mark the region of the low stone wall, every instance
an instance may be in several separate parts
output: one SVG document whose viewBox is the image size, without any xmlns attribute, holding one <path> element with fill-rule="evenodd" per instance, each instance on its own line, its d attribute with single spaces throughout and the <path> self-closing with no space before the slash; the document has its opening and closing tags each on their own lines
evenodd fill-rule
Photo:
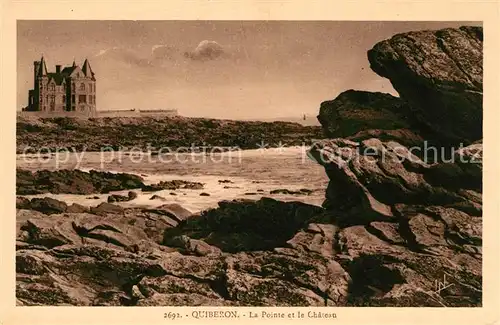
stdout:
<svg viewBox="0 0 500 325">
<path fill-rule="evenodd" d="M 177 116 L 178 114 L 177 110 L 107 110 L 103 111 L 97 111 L 97 117 L 132 117 L 153 116 L 159 116 L 157 117 L 166 116 Z"/>
<path fill-rule="evenodd" d="M 85 117 L 89 118 L 92 117 L 96 117 L 99 115 L 95 113 L 97 112 L 91 112 L 65 111 L 61 112 L 61 111 L 57 112 L 43 111 L 18 111 L 17 113 L 17 117 L 25 117 L 23 118 L 30 117 L 50 118 L 59 117 Z"/>
</svg>

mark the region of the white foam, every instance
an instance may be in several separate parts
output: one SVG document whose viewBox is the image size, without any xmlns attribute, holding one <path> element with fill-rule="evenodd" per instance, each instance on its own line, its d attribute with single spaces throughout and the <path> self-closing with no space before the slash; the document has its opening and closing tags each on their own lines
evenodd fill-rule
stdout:
<svg viewBox="0 0 500 325">
<path fill-rule="evenodd" d="M 85 171 L 96 170 L 114 173 L 129 173 L 141 176 L 146 184 L 154 184 L 162 181 L 181 180 L 204 183 L 204 189 L 199 190 L 183 189 L 172 191 L 143 192 L 139 189 L 134 190 L 139 196 L 132 201 L 118 204 L 125 206 L 156 206 L 167 203 L 177 203 L 192 211 L 198 211 L 217 206 L 218 201 L 243 198 L 252 199 L 258 199 L 263 196 L 272 197 L 283 201 L 296 200 L 312 204 L 320 205 L 324 197 L 324 190 L 328 181 L 322 167 L 308 160 L 300 160 L 306 149 L 302 147 L 290 147 L 281 149 L 261 149 L 219 153 L 218 155 L 225 156 L 232 154 L 241 154 L 243 160 L 239 162 L 228 163 L 227 160 L 219 163 L 210 160 L 205 163 L 164 163 L 152 162 L 134 163 L 127 160 L 107 164 L 101 169 L 99 152 L 87 153 L 78 169 Z M 93 206 L 107 200 L 108 195 L 95 195 L 42 194 L 38 197 L 48 196 L 70 203 L 76 203 L 88 206 Z M 29 170 L 75 168 L 76 156 L 74 153 L 72 159 L 56 168 L 55 157 L 51 156 L 49 163 L 25 160 L 18 155 L 18 168 L 24 168 Z M 282 189 L 297 190 L 304 188 L 315 190 L 311 195 L 270 195 L 270 190 Z M 155 194 L 164 197 L 166 201 L 149 199 Z M 219 180 L 229 179 L 232 183 L 219 183 Z M 203 192 L 210 194 L 210 196 L 199 196 Z M 127 191 L 114 192 L 126 195 Z M 100 199 L 86 199 L 94 196 Z M 189 158 L 193 154 L 184 154 Z M 203 153 L 194 155 L 200 157 Z M 172 192 L 178 195 L 169 195 Z"/>
</svg>

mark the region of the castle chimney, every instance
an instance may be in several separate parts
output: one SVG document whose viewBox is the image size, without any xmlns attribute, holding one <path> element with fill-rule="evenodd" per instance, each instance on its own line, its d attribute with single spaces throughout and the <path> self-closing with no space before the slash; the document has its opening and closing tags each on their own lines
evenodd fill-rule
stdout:
<svg viewBox="0 0 500 325">
<path fill-rule="evenodd" d="M 40 62 L 38 61 L 34 61 L 34 87 L 36 87 L 37 81 L 38 71 L 40 66 Z"/>
<path fill-rule="evenodd" d="M 58 73 L 58 75 L 61 71 L 61 65 L 56 65 L 56 73 Z"/>
</svg>

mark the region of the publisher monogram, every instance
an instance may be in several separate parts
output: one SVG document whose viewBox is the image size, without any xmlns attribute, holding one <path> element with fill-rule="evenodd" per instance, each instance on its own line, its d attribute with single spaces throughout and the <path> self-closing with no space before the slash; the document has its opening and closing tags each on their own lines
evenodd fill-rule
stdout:
<svg viewBox="0 0 500 325">
<path fill-rule="evenodd" d="M 434 285 L 434 292 L 438 294 L 439 294 L 444 290 L 454 285 L 452 284 L 454 283 L 448 283 L 446 279 L 446 274 L 443 275 L 443 280 L 441 281 L 435 280 Z"/>
</svg>

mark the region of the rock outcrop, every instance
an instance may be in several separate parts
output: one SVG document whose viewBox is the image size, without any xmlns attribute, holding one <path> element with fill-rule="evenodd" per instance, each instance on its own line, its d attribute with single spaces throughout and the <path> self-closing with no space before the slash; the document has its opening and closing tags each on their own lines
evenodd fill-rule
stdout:
<svg viewBox="0 0 500 325">
<path fill-rule="evenodd" d="M 142 191 L 150 192 L 155 191 L 169 190 L 186 189 L 204 189 L 204 184 L 197 182 L 193 182 L 182 180 L 172 180 L 170 181 L 161 181 L 155 184 L 147 185 L 143 186 Z"/>
<path fill-rule="evenodd" d="M 107 201 L 109 203 L 120 202 L 124 202 L 131 201 L 137 198 L 138 196 L 138 194 L 137 193 L 133 191 L 129 191 L 127 195 L 120 195 L 116 194 L 110 195 L 108 196 Z"/>
<path fill-rule="evenodd" d="M 326 136 L 329 138 L 343 138 L 355 140 L 362 140 L 375 137 L 384 140 L 388 140 L 397 141 L 407 146 L 420 146 L 424 139 L 413 118 L 412 109 L 406 102 L 401 99 L 385 93 L 377 93 L 362 91 L 349 90 L 342 93 L 333 100 L 327 101 L 321 103 L 318 119 L 322 126 Z"/>
<path fill-rule="evenodd" d="M 238 147 L 244 149 L 258 149 L 262 140 L 271 146 L 288 145 L 301 145 L 305 142 L 312 143 L 311 139 L 323 139 L 321 126 L 304 126 L 298 123 L 223 120 L 200 118 L 174 117 L 168 118 L 163 117 L 117 118 L 96 118 L 86 119 L 66 117 L 62 118 L 29 118 L 17 117 L 16 148 L 17 153 L 36 153 L 42 148 L 49 148 L 53 151 L 66 148 L 71 151 L 97 151 L 113 149 L 126 151 L 132 148 L 141 148 L 145 151 L 156 151 L 161 149 L 165 154 L 165 146 L 171 149 L 180 148 L 191 148 L 193 144 L 201 146 L 206 145 L 231 148 Z"/>
<path fill-rule="evenodd" d="M 443 143 L 452 144 L 464 143 L 469 144 L 482 138 L 483 61 L 483 32 L 482 27 L 465 26 L 458 29 L 450 28 L 434 31 L 418 31 L 395 35 L 391 39 L 383 41 L 375 45 L 368 53 L 368 58 L 372 69 L 378 74 L 389 79 L 402 98 L 416 108 L 418 113 L 414 116 L 432 129 L 439 132 Z"/>
<path fill-rule="evenodd" d="M 310 156 L 324 166 L 330 181 L 326 194 L 325 208 L 340 211 L 349 223 L 363 223 L 363 218 L 389 220 L 395 217 L 392 208 L 395 204 L 432 205 L 455 207 L 477 216 L 481 216 L 482 154 L 482 145 L 478 144 L 456 151 L 447 163 L 428 164 L 418 158 L 405 147 L 395 142 L 382 142 L 377 139 L 365 140 L 359 143 L 342 139 L 332 139 L 316 143 L 310 150 Z"/>
<path fill-rule="evenodd" d="M 307 251 L 302 248 L 309 238 L 295 238 L 291 244 L 286 241 L 322 209 L 300 203 L 286 203 L 268 199 L 257 201 L 222 202 L 221 207 L 196 216 L 191 216 L 179 207 L 167 206 L 149 210 L 125 209 L 98 216 L 87 213 L 67 213 L 46 215 L 36 211 L 22 209 L 17 212 L 17 242 L 16 246 L 17 300 L 24 305 L 130 305 L 149 306 L 168 305 L 187 306 L 191 305 L 290 306 L 329 306 L 347 304 L 350 276 L 340 264 L 320 251 Z M 321 229 L 328 229 L 329 225 L 312 225 L 302 231 L 333 241 L 334 230 L 321 233 Z M 232 244 L 247 242 L 246 246 Z"/>
<path fill-rule="evenodd" d="M 322 224 L 332 224 L 339 227 L 333 246 L 337 248 L 335 257 L 351 276 L 353 285 L 350 300 L 354 305 L 463 306 L 481 306 L 482 278 L 482 187 L 482 144 L 475 144 L 454 152 L 453 159 L 445 163 L 427 164 L 409 152 L 407 148 L 395 142 L 383 142 L 377 139 L 370 139 L 358 143 L 343 139 L 332 139 L 316 143 L 310 150 L 310 156 L 324 166 L 330 180 L 324 205 L 327 212 L 310 221 Z M 434 281 L 441 281 L 445 275 L 451 286 L 447 291 L 435 292 Z"/>
<path fill-rule="evenodd" d="M 377 44 L 367 53 L 372 70 L 381 76 L 388 78 L 400 96 L 362 91 L 348 90 L 337 96 L 334 100 L 326 101 L 321 104 L 318 117 L 327 138 L 343 138 L 358 141 L 375 138 L 385 141 L 396 141 L 408 147 L 421 147 L 424 140 L 431 145 L 457 147 L 461 144 L 468 145 L 482 138 L 482 130 L 483 54 L 482 50 L 483 36 L 481 27 L 464 26 L 458 29 L 449 28 L 436 31 L 418 31 L 400 34 Z"/>
<path fill-rule="evenodd" d="M 92 170 L 87 172 L 76 169 L 44 170 L 33 172 L 26 170 L 16 169 L 16 193 L 19 195 L 29 195 L 50 193 L 55 194 L 81 194 L 108 193 L 112 191 L 120 191 L 130 189 L 139 189 L 144 192 L 150 192 L 166 190 L 189 189 L 197 190 L 205 188 L 203 183 L 181 180 L 161 181 L 154 184 L 145 184 L 143 178 L 137 175 L 126 173 L 115 173 Z M 110 203 L 114 202 L 129 201 L 137 198 L 137 193 L 133 191 L 129 191 L 127 196 L 117 194 L 113 194 L 108 197 Z"/>
<path fill-rule="evenodd" d="M 333 100 L 322 103 L 318 117 L 329 139 L 315 143 L 309 152 L 310 157 L 322 165 L 330 179 L 324 204 L 325 212 L 310 221 L 319 224 L 330 224 L 329 233 L 333 232 L 332 249 L 305 232 L 299 232 L 292 241 L 308 239 L 309 244 L 303 248 L 328 254 L 342 265 L 351 277 L 348 304 L 370 306 L 481 306 L 482 300 L 482 143 L 482 29 L 478 27 L 464 27 L 457 29 L 412 32 L 398 35 L 377 44 L 367 53 L 372 69 L 378 74 L 389 79 L 401 98 L 396 98 L 385 94 L 354 91 L 346 91 Z M 435 287 L 435 282 L 442 282 L 445 276 L 449 286 L 445 291 Z M 427 148 L 421 141 L 427 141 Z"/>
<path fill-rule="evenodd" d="M 223 251 L 234 253 L 242 251 L 247 251 L 269 250 L 284 244 L 289 239 L 300 229 L 307 225 L 307 221 L 323 212 L 321 208 L 298 202 L 282 202 L 268 198 L 263 198 L 259 201 L 249 200 L 221 201 L 217 209 L 212 209 L 202 212 L 198 217 L 189 219 L 179 226 L 165 232 L 165 240 L 171 237 L 186 235 L 192 238 L 203 240 L 211 245 L 218 247 Z"/>
<path fill-rule="evenodd" d="M 16 191 L 17 195 L 28 195 L 49 193 L 58 194 L 82 194 L 105 193 L 128 189 L 136 189 L 144 187 L 143 178 L 136 175 L 124 173 L 115 173 L 92 170 L 88 172 L 77 170 L 55 170 L 57 171 L 43 170 L 33 172 L 20 169 L 16 169 Z"/>
</svg>

